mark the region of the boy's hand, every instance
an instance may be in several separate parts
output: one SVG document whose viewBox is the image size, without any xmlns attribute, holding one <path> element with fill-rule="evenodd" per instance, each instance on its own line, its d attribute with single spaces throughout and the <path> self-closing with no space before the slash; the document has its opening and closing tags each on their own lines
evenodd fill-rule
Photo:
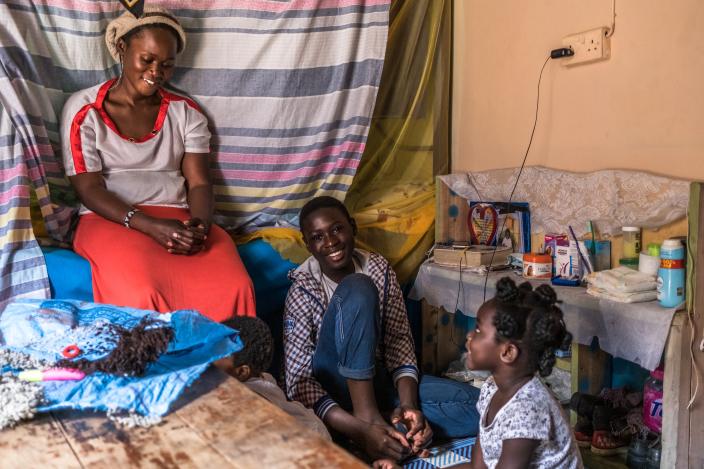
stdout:
<svg viewBox="0 0 704 469">
<path fill-rule="evenodd" d="M 405 437 L 412 445 L 411 449 L 414 454 L 419 452 L 428 445 L 432 438 L 433 434 L 431 427 L 420 410 L 405 405 L 401 405 L 392 412 L 390 420 L 392 425 L 403 424 L 407 430 Z"/>
<path fill-rule="evenodd" d="M 397 461 L 410 454 L 411 448 L 407 440 L 403 434 L 395 430 L 390 426 L 386 424 L 369 424 L 362 437 L 362 445 L 365 452 L 373 459 L 390 459 Z"/>
</svg>

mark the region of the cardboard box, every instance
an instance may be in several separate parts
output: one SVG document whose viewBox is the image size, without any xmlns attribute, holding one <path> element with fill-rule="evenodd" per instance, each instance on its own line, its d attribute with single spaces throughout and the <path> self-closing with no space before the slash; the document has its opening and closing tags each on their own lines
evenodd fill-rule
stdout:
<svg viewBox="0 0 704 469">
<path fill-rule="evenodd" d="M 491 260 L 491 265 L 505 265 L 508 255 L 512 253 L 511 248 L 498 248 L 494 254 L 494 247 L 484 246 L 450 246 L 436 245 L 434 252 L 434 262 L 439 265 L 455 267 L 478 267 L 484 265 L 489 265 Z"/>
<path fill-rule="evenodd" d="M 556 258 L 558 247 L 569 247 L 569 239 L 567 234 L 557 233 L 549 233 L 544 235 L 544 252 L 552 257 L 553 261 L 553 265 L 552 274 L 553 278 L 556 274 Z"/>
<path fill-rule="evenodd" d="M 435 232 L 435 242 L 439 244 L 452 244 L 458 242 L 463 242 L 469 244 L 470 236 L 467 223 L 469 211 L 469 204 L 467 200 L 451 190 L 439 177 L 436 177 L 436 209 Z"/>
</svg>

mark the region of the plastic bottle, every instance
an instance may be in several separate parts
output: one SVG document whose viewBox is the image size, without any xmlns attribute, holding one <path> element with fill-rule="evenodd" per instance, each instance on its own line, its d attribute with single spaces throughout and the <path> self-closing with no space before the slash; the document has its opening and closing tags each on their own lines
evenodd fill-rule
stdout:
<svg viewBox="0 0 704 469">
<path fill-rule="evenodd" d="M 661 246 L 656 243 L 649 243 L 647 247 L 647 254 L 654 257 L 660 257 L 660 247 Z"/>
<path fill-rule="evenodd" d="M 643 422 L 652 432 L 660 433 L 662 428 L 662 421 L 663 409 L 662 405 L 663 397 L 663 382 L 664 370 L 660 367 L 650 372 L 650 377 L 644 382 L 643 399 Z"/>
<path fill-rule="evenodd" d="M 648 469 L 648 444 L 647 440 L 638 438 L 637 437 L 632 439 L 631 443 L 628 449 L 627 458 L 627 467 L 630 469 Z"/>
<path fill-rule="evenodd" d="M 623 242 L 623 258 L 637 258 L 641 250 L 641 228 L 633 226 L 622 226 Z"/>
<path fill-rule="evenodd" d="M 685 253 L 684 246 L 679 239 L 668 239 L 663 242 L 660 252 L 661 263 L 658 273 L 657 283 L 658 287 L 658 299 L 662 307 L 676 307 L 685 301 Z"/>
</svg>

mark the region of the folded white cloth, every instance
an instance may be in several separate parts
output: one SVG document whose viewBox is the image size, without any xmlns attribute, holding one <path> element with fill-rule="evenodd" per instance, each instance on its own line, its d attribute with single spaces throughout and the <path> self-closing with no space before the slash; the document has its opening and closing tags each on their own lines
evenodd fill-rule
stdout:
<svg viewBox="0 0 704 469">
<path fill-rule="evenodd" d="M 587 289 L 587 293 L 593 296 L 623 303 L 628 303 L 645 302 L 655 300 L 657 297 L 657 292 L 654 290 L 634 292 L 620 292 L 613 290 L 607 290 L 590 285 Z"/>
<path fill-rule="evenodd" d="M 626 267 L 621 266 L 616 268 L 604 271 L 595 272 L 587 276 L 587 280 L 590 285 L 596 288 L 605 290 L 610 292 L 627 293 L 656 290 L 657 286 L 656 280 L 654 276 L 630 269 Z"/>
</svg>

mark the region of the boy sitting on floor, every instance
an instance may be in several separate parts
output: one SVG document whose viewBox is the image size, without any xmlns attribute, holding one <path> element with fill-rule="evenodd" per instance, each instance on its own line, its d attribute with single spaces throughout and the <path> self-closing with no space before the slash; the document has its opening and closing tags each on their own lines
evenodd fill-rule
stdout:
<svg viewBox="0 0 704 469">
<path fill-rule="evenodd" d="M 411 454 L 418 454 L 430 441 L 433 435 L 443 438 L 456 438 L 476 435 L 478 426 L 477 402 L 478 390 L 466 384 L 430 376 L 419 377 L 412 338 L 403 297 L 393 269 L 381 255 L 355 249 L 356 224 L 342 203 L 331 197 L 317 197 L 305 204 L 300 213 L 300 224 L 304 241 L 312 256 L 290 274 L 293 283 L 288 293 L 284 316 L 284 341 L 286 384 L 288 397 L 314 409 L 330 430 L 358 444 L 372 459 L 385 458 L 399 460 Z"/>
<path fill-rule="evenodd" d="M 271 364 L 273 353 L 273 338 L 268 326 L 260 318 L 240 316 L 224 322 L 224 324 L 239 331 L 240 337 L 244 344 L 244 348 L 231 356 L 217 361 L 216 366 L 245 384 L 249 389 L 260 395 L 295 418 L 304 426 L 315 431 L 327 440 L 332 439 L 325 426 L 316 416 L 313 411 L 304 407 L 301 403 L 287 400 L 283 392 L 278 386 L 271 374 L 264 372 Z"/>
</svg>

